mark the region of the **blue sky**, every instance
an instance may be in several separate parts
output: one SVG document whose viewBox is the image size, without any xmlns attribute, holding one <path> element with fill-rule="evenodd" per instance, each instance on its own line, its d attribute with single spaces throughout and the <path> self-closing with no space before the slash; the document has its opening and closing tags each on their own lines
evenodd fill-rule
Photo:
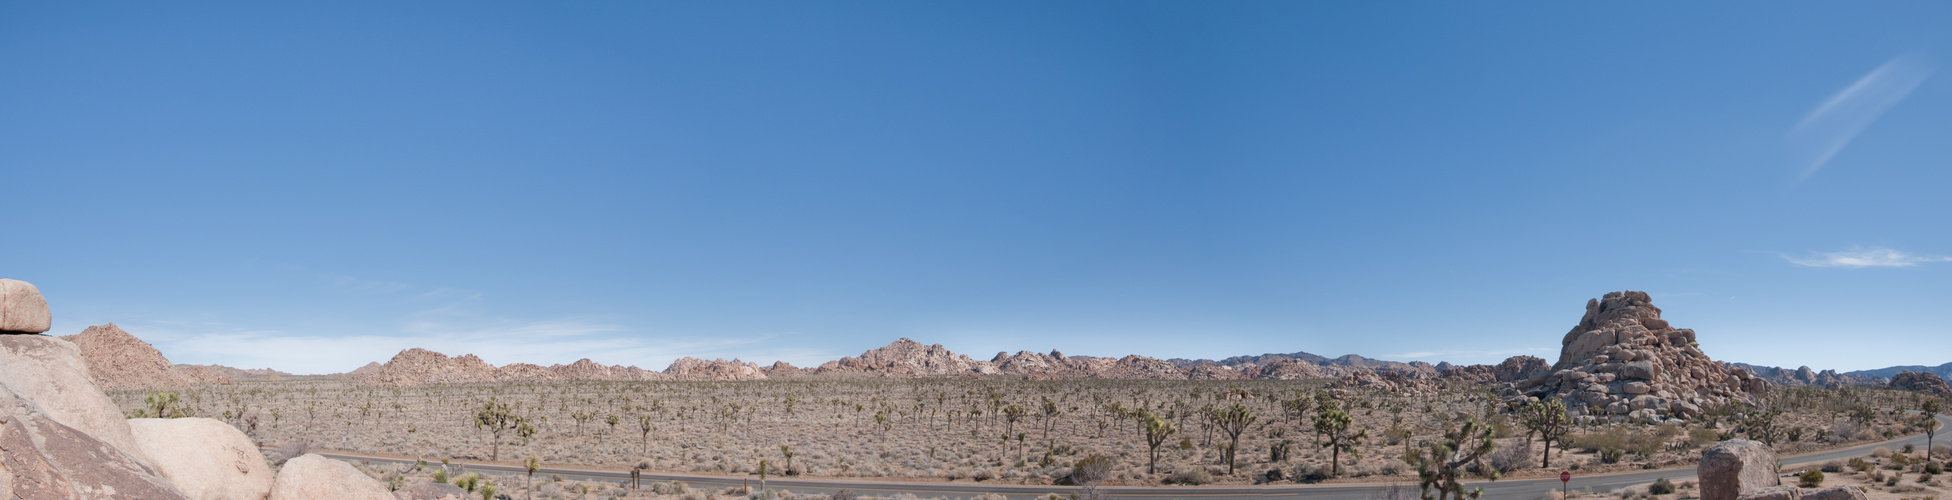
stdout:
<svg viewBox="0 0 1952 500">
<path fill-rule="evenodd" d="M 1946 76 L 1952 6 L 1944 3 L 1492 4 L 1299 2 L 589 2 L 576 4 L 343 2 L 315 6 L 247 3 L 0 4 L 0 216 L 10 243 L 0 247 L 0 276 L 36 282 L 53 306 L 58 335 L 114 321 L 179 361 L 337 373 L 414 346 L 505 362 L 563 363 L 580 358 L 659 369 L 681 355 L 814 364 L 907 337 L 985 358 L 1000 350 L 1200 358 L 1291 351 L 1471 363 L 1530 353 L 1551 359 L 1588 298 L 1623 289 L 1645 290 L 1717 360 L 1846 370 L 1950 362 L 1952 201 L 1952 83 Z"/>
</svg>

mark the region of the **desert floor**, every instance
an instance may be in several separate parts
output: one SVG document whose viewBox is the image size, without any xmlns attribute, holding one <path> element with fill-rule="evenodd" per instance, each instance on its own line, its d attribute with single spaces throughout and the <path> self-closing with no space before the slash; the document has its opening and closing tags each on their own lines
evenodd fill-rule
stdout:
<svg viewBox="0 0 1952 500">
<path fill-rule="evenodd" d="M 1400 457 L 1425 445 L 1445 428 L 1471 419 L 1489 423 L 1497 432 L 1499 450 L 1473 466 L 1482 473 L 1497 468 L 1508 478 L 1549 476 L 1565 468 L 1589 474 L 1688 464 L 1705 446 L 1723 439 L 1770 434 L 1782 455 L 1860 444 L 1919 431 L 1916 394 L 1883 390 L 1790 388 L 1773 391 L 1767 403 L 1782 412 L 1759 427 L 1755 409 L 1721 408 L 1683 424 L 1650 425 L 1618 421 L 1575 428 L 1564 452 L 1555 442 L 1551 468 L 1540 468 L 1542 445 L 1512 420 L 1503 403 L 1482 387 L 1463 387 L 1437 394 L 1412 395 L 1356 390 L 1321 391 L 1324 381 L 1191 381 L 872 379 L 733 382 L 569 382 L 381 387 L 330 380 L 252 382 L 178 390 L 164 412 L 229 420 L 269 447 L 308 443 L 319 448 L 421 456 L 436 468 L 441 458 L 492 459 L 513 464 L 531 456 L 546 464 L 574 464 L 688 473 L 755 474 L 764 460 L 770 474 L 1050 485 L 1062 481 L 1075 460 L 1097 453 L 1114 459 L 1113 485 L 1414 481 L 1415 474 Z M 1318 447 L 1311 420 L 1319 400 L 1345 408 L 1369 437 L 1332 467 L 1330 449 Z M 1132 408 L 1150 408 L 1176 422 L 1181 430 L 1160 447 L 1156 473 L 1147 473 L 1148 446 L 1133 420 L 1119 417 Z M 1224 451 L 1229 440 L 1200 410 L 1239 403 L 1257 416 L 1241 435 L 1234 472 L 1228 474 Z M 477 415 L 490 400 L 504 403 L 534 431 L 515 426 L 497 435 L 476 425 Z M 110 396 L 128 412 L 153 411 L 159 391 L 119 391 Z M 1935 486 L 1902 481 L 1875 491 L 1913 498 L 1935 494 Z M 430 481 L 432 472 L 373 469 L 385 481 Z M 557 494 L 539 498 L 582 498 L 579 485 L 551 483 Z"/>
</svg>

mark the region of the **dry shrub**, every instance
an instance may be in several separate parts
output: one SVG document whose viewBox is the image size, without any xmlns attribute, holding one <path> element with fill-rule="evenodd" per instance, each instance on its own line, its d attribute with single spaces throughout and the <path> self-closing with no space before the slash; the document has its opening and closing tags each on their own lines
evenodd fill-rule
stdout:
<svg viewBox="0 0 1952 500">
<path fill-rule="evenodd" d="M 1213 481 L 1212 475 L 1203 467 L 1195 465 L 1189 465 L 1178 468 L 1165 479 L 1165 482 L 1172 484 L 1201 485 L 1208 484 Z"/>
</svg>

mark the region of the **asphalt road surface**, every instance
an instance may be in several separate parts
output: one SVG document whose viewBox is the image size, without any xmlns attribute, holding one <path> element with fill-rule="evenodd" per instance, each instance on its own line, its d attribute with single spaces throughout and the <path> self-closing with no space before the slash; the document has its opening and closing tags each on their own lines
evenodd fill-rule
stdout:
<svg viewBox="0 0 1952 500">
<path fill-rule="evenodd" d="M 1315 485 L 1116 487 L 1101 488 L 1113 497 L 1152 498 L 1249 499 L 1280 497 L 1332 500 L 1368 500 L 1382 497 L 1390 487 L 1401 488 L 1410 494 L 1402 498 L 1415 498 L 1416 487 L 1414 483 L 1344 483 Z M 955 483 L 926 483 L 853 479 L 839 480 L 770 477 L 766 483 L 767 488 L 791 490 L 796 493 L 830 493 L 844 488 L 869 497 L 906 493 L 925 498 L 942 497 L 957 498 L 989 493 L 1005 495 L 1012 500 L 1026 500 L 1052 493 L 1067 495 L 1078 491 L 1074 486 Z M 1695 478 L 1694 468 L 1688 467 L 1582 477 L 1576 474 L 1567 485 L 1570 489 L 1603 492 L 1665 478 L 1677 482 Z M 1485 499 L 1534 500 L 1563 486 L 1557 478 L 1466 482 L 1467 487 L 1483 487 Z M 1784 472 L 1801 469 L 1795 466 L 1868 455 L 1876 447 L 1901 448 L 1904 444 L 1926 445 L 1926 437 L 1922 434 L 1896 440 L 1783 458 Z M 646 488 L 652 481 L 681 481 L 696 489 L 723 489 L 728 487 L 760 485 L 757 477 L 645 473 L 639 478 Z M 535 474 L 543 477 L 554 475 L 573 480 L 598 480 L 629 485 L 629 471 L 571 467 L 544 467 Z M 527 471 L 522 466 L 472 462 L 453 462 L 457 474 L 471 471 L 521 475 Z M 320 452 L 325 456 L 338 459 L 411 464 L 419 459 L 413 458 L 340 452 Z M 1939 421 L 1952 427 L 1952 417 L 1940 416 Z M 512 491 L 520 486 L 507 484 Z"/>
</svg>

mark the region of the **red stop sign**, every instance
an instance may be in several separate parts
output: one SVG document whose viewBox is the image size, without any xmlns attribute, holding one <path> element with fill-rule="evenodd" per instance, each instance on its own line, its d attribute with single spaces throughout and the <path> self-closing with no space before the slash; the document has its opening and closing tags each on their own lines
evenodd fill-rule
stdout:
<svg viewBox="0 0 1952 500">
<path fill-rule="evenodd" d="M 1562 471 L 1559 477 L 1562 482 L 1569 482 L 1571 476 L 1570 472 L 1566 471 Z"/>
</svg>

